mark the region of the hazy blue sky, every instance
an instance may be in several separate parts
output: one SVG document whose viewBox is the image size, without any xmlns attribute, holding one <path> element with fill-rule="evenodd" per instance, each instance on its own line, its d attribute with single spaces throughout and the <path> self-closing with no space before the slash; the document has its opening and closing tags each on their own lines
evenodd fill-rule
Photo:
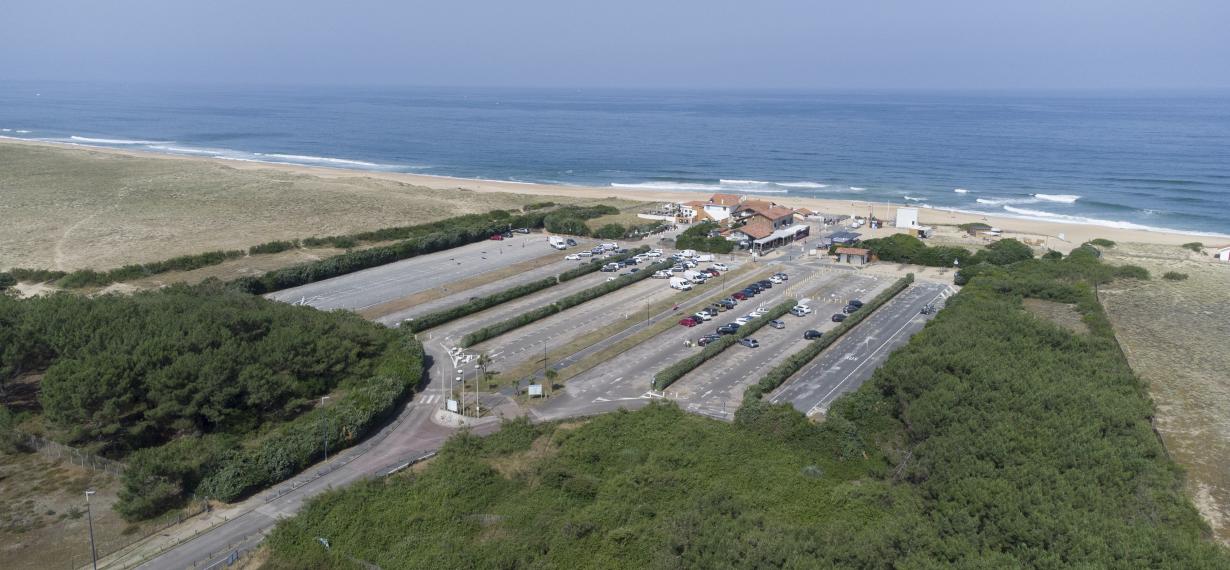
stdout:
<svg viewBox="0 0 1230 570">
<path fill-rule="evenodd" d="M 579 0 L 290 1 L 276 0 L 0 0 L 0 79 L 59 79 L 249 83 L 345 83 L 426 85 L 843 88 L 1009 88 L 1230 87 L 1230 0 L 854 0 L 828 1 L 619 0 L 603 2 Z"/>
</svg>

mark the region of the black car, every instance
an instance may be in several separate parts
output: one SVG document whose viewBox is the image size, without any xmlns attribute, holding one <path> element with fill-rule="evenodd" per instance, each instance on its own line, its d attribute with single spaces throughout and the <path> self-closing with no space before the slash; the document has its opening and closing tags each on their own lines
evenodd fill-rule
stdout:
<svg viewBox="0 0 1230 570">
<path fill-rule="evenodd" d="M 759 291 L 751 288 L 747 288 L 742 291 L 742 292 L 745 296 L 749 297 L 749 298 L 754 296 L 759 293 Z"/>
<path fill-rule="evenodd" d="M 765 289 L 769 289 L 773 286 L 771 282 L 767 280 L 762 280 L 755 283 Z"/>
<path fill-rule="evenodd" d="M 733 334 L 738 331 L 739 325 L 735 323 L 730 323 L 723 325 L 717 329 L 718 334 L 726 335 L 727 334 Z"/>
<path fill-rule="evenodd" d="M 809 340 L 821 338 L 822 334 L 820 331 L 814 330 L 806 330 L 803 335 L 804 340 Z"/>
<path fill-rule="evenodd" d="M 852 305 L 848 305 L 843 308 L 843 312 L 847 314 L 850 314 L 855 312 L 860 309 L 859 308 L 859 307 Z"/>
<path fill-rule="evenodd" d="M 566 245 L 572 247 L 572 246 L 576 246 L 579 244 L 573 239 L 570 238 L 566 240 Z"/>
<path fill-rule="evenodd" d="M 698 345 L 703 347 L 710 343 L 720 339 L 721 335 L 716 334 L 712 334 L 701 337 L 697 342 Z"/>
<path fill-rule="evenodd" d="M 507 231 L 502 232 L 503 237 L 507 238 L 511 238 L 513 237 L 513 233 L 511 230 Z"/>
<path fill-rule="evenodd" d="M 638 265 L 639 261 L 634 258 L 630 258 L 624 261 L 625 265 Z"/>
<path fill-rule="evenodd" d="M 641 270 L 638 268 L 631 268 L 628 273 L 631 274 L 633 274 L 638 272 Z"/>
<path fill-rule="evenodd" d="M 848 301 L 848 305 L 851 306 L 858 308 L 862 308 L 864 304 L 863 302 L 857 299 L 856 299 Z"/>
<path fill-rule="evenodd" d="M 838 313 L 840 314 L 834 314 L 831 318 L 833 322 L 840 322 L 844 321 L 847 317 L 847 315 Z"/>
</svg>

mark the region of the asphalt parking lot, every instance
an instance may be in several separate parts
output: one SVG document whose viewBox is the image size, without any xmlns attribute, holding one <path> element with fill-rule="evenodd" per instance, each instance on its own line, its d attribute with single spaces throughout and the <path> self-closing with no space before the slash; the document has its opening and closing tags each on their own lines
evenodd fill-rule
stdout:
<svg viewBox="0 0 1230 570">
<path fill-rule="evenodd" d="M 819 272 L 804 288 L 812 314 L 801 317 L 788 314 L 780 318 L 786 328 L 776 329 L 766 325 L 751 336 L 761 344 L 758 348 L 732 346 L 716 357 L 706 362 L 679 380 L 667 390 L 667 397 L 677 401 L 687 411 L 732 421 L 734 412 L 741 403 L 744 390 L 758 381 L 772 367 L 813 341 L 802 339 L 803 331 L 810 329 L 826 332 L 837 325 L 831 319 L 832 314 L 840 312 L 845 303 L 852 299 L 868 300 L 887 287 L 892 281 L 882 278 L 849 272 Z"/>
<path fill-rule="evenodd" d="M 920 311 L 926 304 L 934 304 L 938 307 L 952 290 L 950 286 L 936 283 L 917 282 L 862 322 L 766 398 L 773 403 L 789 402 L 799 411 L 811 416 L 825 413 L 837 397 L 860 387 L 888 357 L 892 351 L 906 344 L 911 336 L 922 329 L 931 316 L 921 315 Z"/>
<path fill-rule="evenodd" d="M 734 310 L 719 313 L 713 320 L 692 328 L 676 326 L 569 380 L 563 392 L 530 411 L 538 419 L 557 419 L 612 410 L 621 407 L 633 408 L 646 403 L 649 399 L 662 396 L 650 392 L 651 382 L 655 373 L 699 349 L 685 343 L 732 321 L 759 306 L 770 307 L 787 297 L 787 288 L 779 285 L 747 301 L 740 302 Z M 706 304 L 709 298 L 725 290 L 719 283 L 716 287 L 712 281 L 713 293 L 700 296 L 692 303 L 681 307 L 675 320 L 683 318 Z M 788 269 L 792 283 L 805 280 L 815 269 Z M 746 277 L 730 283 L 729 287 L 746 284 L 757 279 Z M 770 272 L 784 269 L 777 264 L 764 264 L 764 270 Z"/>
<path fill-rule="evenodd" d="M 507 282 L 505 288 L 518 280 L 525 282 L 560 272 L 579 262 L 563 260 L 564 255 L 582 249 L 578 246 L 561 252 L 549 246 L 545 235 L 532 233 L 527 235 L 519 234 L 501 241 L 485 241 L 458 247 L 446 251 L 423 255 L 305 285 L 268 294 L 266 298 L 289 303 L 305 304 L 322 310 L 341 309 L 359 310 L 434 288 L 441 287 L 514 264 L 546 256 L 558 255 L 560 262 Z"/>
</svg>

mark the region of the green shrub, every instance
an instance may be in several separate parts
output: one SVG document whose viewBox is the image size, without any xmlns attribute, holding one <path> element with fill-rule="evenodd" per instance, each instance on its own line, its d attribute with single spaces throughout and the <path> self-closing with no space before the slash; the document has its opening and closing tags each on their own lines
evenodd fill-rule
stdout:
<svg viewBox="0 0 1230 570">
<path fill-rule="evenodd" d="M 12 268 L 7 272 L 19 281 L 24 282 L 43 283 L 57 280 L 67 275 L 67 272 L 50 270 L 21 268 Z"/>
<path fill-rule="evenodd" d="M 0 272 L 0 293 L 7 289 L 16 285 L 18 280 L 12 275 L 4 272 Z"/>
<path fill-rule="evenodd" d="M 691 249 L 696 251 L 721 254 L 732 252 L 736 246 L 735 242 L 726 239 L 722 237 L 709 237 L 710 233 L 720 227 L 714 222 L 707 221 L 696 224 L 683 232 L 676 237 L 675 243 L 676 249 Z"/>
<path fill-rule="evenodd" d="M 145 264 L 132 264 L 102 272 L 89 269 L 78 270 L 63 276 L 57 281 L 57 285 L 67 288 L 96 287 L 105 286 L 116 282 L 127 281 L 173 271 L 188 271 L 219 264 L 225 261 L 244 256 L 246 252 L 239 250 L 219 250 L 198 254 L 181 256 L 162 261 Z"/>
<path fill-rule="evenodd" d="M 915 280 L 912 273 L 900 279 L 863 306 L 859 311 L 854 312 L 830 331 L 793 354 L 771 369 L 755 384 L 746 391 L 744 397 L 744 405 L 759 400 L 763 395 L 773 391 L 799 370 L 817 357 L 824 350 L 833 344 L 847 332 L 910 285 Z"/>
<path fill-rule="evenodd" d="M 1190 242 L 1182 245 L 1181 247 L 1192 251 L 1198 253 L 1203 253 L 1204 244 L 1200 242 Z"/>
<path fill-rule="evenodd" d="M 545 201 L 543 202 L 537 202 L 524 205 L 522 208 L 523 211 L 528 212 L 534 210 L 550 208 L 556 206 L 556 203 L 551 201 Z"/>
<path fill-rule="evenodd" d="M 1189 275 L 1184 273 L 1172 271 L 1167 271 L 1169 272 L 1164 273 L 1163 278 L 1167 280 L 1174 281 L 1180 281 L 1188 279 Z"/>
<path fill-rule="evenodd" d="M 1124 278 L 1144 280 L 1148 280 L 1150 276 L 1148 271 L 1142 267 L 1134 265 L 1125 265 L 1115 267 L 1114 274 L 1115 278 Z"/>
<path fill-rule="evenodd" d="M 593 236 L 602 239 L 620 239 L 624 237 L 627 230 L 622 225 L 615 223 L 610 223 L 604 225 L 594 232 Z"/>
<path fill-rule="evenodd" d="M 250 247 L 248 251 L 249 255 L 264 254 L 271 254 L 285 251 L 299 247 L 299 240 L 292 240 L 290 241 L 280 240 L 265 243 Z"/>
<path fill-rule="evenodd" d="M 797 305 L 797 301 L 793 299 L 787 299 L 772 308 L 764 315 L 755 319 L 740 327 L 735 334 L 722 336 L 716 341 L 709 343 L 698 353 L 686 357 L 655 374 L 652 384 L 652 389 L 662 391 L 689 372 L 741 340 L 749 336 L 772 320 L 776 319 L 784 315 Z"/>
<path fill-rule="evenodd" d="M 1108 239 L 1100 238 L 1096 238 L 1086 242 L 1092 245 L 1100 247 L 1111 248 L 1117 244 L 1113 241 Z"/>
</svg>

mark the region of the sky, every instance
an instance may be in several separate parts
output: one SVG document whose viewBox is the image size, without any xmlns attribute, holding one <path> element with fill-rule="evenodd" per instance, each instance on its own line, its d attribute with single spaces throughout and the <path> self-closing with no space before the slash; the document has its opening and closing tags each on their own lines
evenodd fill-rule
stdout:
<svg viewBox="0 0 1230 570">
<path fill-rule="evenodd" d="M 580 0 L 353 0 L 349 1 L 287 0 L 0 0 L 0 80 L 59 80 L 233 84 L 266 84 L 566 87 L 838 89 L 1230 89 L 1230 0 L 758 0 L 623 0 L 600 2 Z"/>
</svg>

